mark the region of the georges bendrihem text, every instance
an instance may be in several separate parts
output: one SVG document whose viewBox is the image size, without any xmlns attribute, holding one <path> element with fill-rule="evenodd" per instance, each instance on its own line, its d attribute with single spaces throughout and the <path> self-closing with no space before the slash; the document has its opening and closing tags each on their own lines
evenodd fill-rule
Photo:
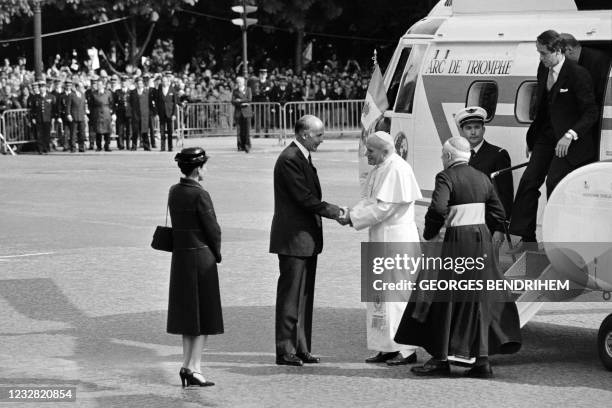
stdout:
<svg viewBox="0 0 612 408">
<path fill-rule="evenodd" d="M 502 290 L 519 291 L 543 290 L 547 291 L 570 290 L 569 280 L 422 280 L 415 282 L 405 280 L 401 280 L 397 282 L 384 282 L 383 280 L 377 279 L 372 282 L 372 286 L 375 291 L 409 291 L 417 289 L 425 291 L 448 290 L 473 291 L 485 290 L 498 291 Z"/>
</svg>

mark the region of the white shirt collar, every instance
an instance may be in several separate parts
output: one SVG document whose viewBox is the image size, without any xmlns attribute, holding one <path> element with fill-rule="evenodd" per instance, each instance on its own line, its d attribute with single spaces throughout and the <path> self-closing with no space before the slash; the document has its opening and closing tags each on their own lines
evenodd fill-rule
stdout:
<svg viewBox="0 0 612 408">
<path fill-rule="evenodd" d="M 562 54 L 560 59 L 558 63 L 554 66 L 551 68 L 556 76 L 558 77 L 558 76 L 563 65 L 565 61 L 565 56 Z"/>
<path fill-rule="evenodd" d="M 478 145 L 470 149 L 473 150 L 476 154 L 482 146 L 484 142 L 484 138 Z"/>
<path fill-rule="evenodd" d="M 298 139 L 294 139 L 294 142 L 298 147 L 306 159 L 308 159 L 310 155 L 310 153 L 301 143 L 296 140 Z"/>
</svg>

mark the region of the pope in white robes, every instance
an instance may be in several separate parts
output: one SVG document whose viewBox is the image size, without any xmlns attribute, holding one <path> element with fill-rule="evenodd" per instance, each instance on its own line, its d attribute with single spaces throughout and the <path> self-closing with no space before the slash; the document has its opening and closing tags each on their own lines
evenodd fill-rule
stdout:
<svg viewBox="0 0 612 408">
<path fill-rule="evenodd" d="M 411 166 L 396 153 L 392 137 L 386 132 L 378 131 L 368 137 L 366 144 L 368 163 L 375 166 L 369 173 L 362 187 L 361 200 L 346 214 L 346 223 L 350 223 L 357 231 L 369 227 L 369 242 L 411 242 L 415 257 L 420 255 L 419 234 L 414 219 L 414 209 L 415 201 L 422 198 L 422 196 Z M 384 294 L 381 302 L 367 303 L 367 348 L 378 352 L 375 356 L 368 358 L 366 362 L 376 363 L 385 362 L 390 365 L 410 364 L 416 361 L 416 347 L 397 344 L 393 340 L 407 302 L 384 302 Z M 404 274 L 393 279 L 397 281 L 401 279 L 416 281 L 416 275 Z M 404 293 L 406 301 L 410 293 Z"/>
</svg>

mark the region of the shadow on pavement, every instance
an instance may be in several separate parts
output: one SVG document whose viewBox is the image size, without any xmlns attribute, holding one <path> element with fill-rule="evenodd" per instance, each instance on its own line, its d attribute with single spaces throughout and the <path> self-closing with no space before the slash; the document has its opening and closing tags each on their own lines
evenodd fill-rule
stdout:
<svg viewBox="0 0 612 408">
<path fill-rule="evenodd" d="M 163 383 L 169 376 L 168 370 L 160 367 L 160 363 L 175 362 L 179 368 L 181 358 L 181 337 L 165 334 L 166 311 L 154 311 L 95 317 L 87 316 L 74 306 L 51 279 L 2 280 L 0 294 L 16 311 L 30 319 L 43 321 L 59 321 L 71 326 L 67 329 L 41 331 L 37 334 L 66 336 L 74 341 L 73 354 L 62 358 L 75 362 L 79 371 L 89 371 L 109 376 L 115 373 L 148 382 Z M 407 366 L 391 368 L 381 365 L 367 365 L 362 361 L 372 353 L 366 349 L 365 320 L 365 309 L 317 308 L 314 313 L 313 342 L 313 353 L 322 357 L 323 364 L 299 368 L 274 366 L 274 306 L 232 306 L 224 308 L 226 334 L 210 337 L 208 346 L 204 353 L 204 362 L 214 362 L 218 369 L 250 376 L 272 376 L 282 374 L 401 379 L 414 379 Z M 609 389 L 601 377 L 610 375 L 600 365 L 595 348 L 597 330 L 542 323 L 532 323 L 523 329 L 523 349 L 515 355 L 491 357 L 496 377 L 494 381 L 562 387 L 577 387 Z M 3 336 L 35 336 L 35 333 L 4 333 Z M 429 357 L 420 349 L 419 363 Z M 45 379 L 46 382 L 63 383 L 61 379 Z M 453 373 L 458 374 L 463 370 L 453 366 Z M 554 379 L 547 375 L 551 369 L 555 370 Z M 39 359 L 45 356 L 34 356 L 28 358 Z M 88 388 L 97 385 L 86 383 Z M 0 379 L 1 383 L 12 379 Z M 167 347 L 176 347 L 168 352 Z"/>
</svg>

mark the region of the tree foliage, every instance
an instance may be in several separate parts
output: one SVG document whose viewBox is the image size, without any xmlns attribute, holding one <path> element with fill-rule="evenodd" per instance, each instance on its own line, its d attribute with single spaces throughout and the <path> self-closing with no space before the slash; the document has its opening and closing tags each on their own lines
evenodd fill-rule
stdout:
<svg viewBox="0 0 612 408">
<path fill-rule="evenodd" d="M 0 2 L 0 30 L 4 24 L 10 23 L 12 19 L 16 16 L 25 15 L 31 15 L 32 13 L 30 1 L 26 0 L 4 0 Z"/>
<path fill-rule="evenodd" d="M 295 56 L 295 66 L 296 70 L 300 71 L 302 66 L 302 53 L 304 33 L 306 29 L 314 31 L 323 29 L 327 23 L 334 20 L 342 14 L 343 9 L 341 0 L 260 0 L 260 4 L 263 12 L 267 15 L 267 19 L 275 25 L 284 25 L 291 31 L 296 32 L 296 38 L 294 50 Z"/>
</svg>

